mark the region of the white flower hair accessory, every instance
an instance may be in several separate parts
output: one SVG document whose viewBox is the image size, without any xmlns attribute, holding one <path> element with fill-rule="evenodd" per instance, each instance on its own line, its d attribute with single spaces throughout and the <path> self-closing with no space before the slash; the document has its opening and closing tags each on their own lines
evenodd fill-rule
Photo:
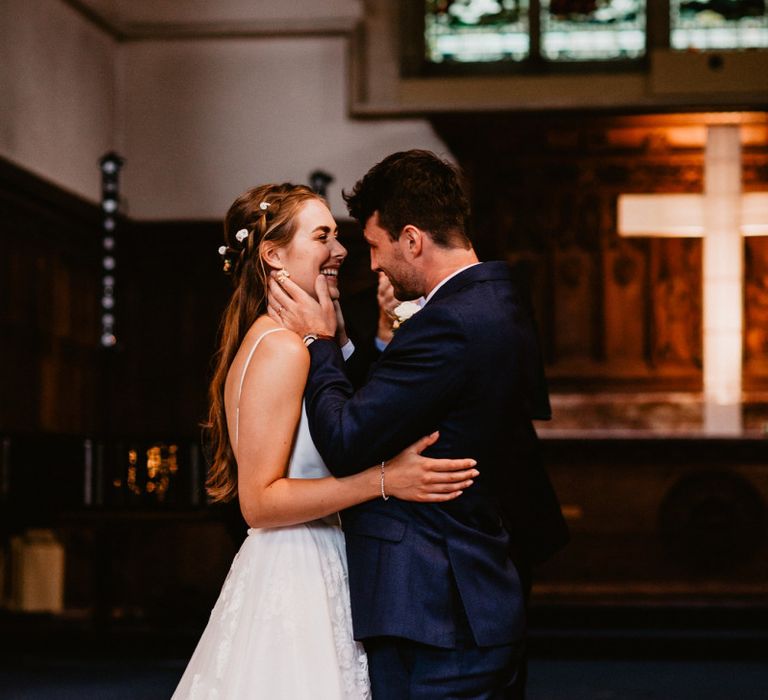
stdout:
<svg viewBox="0 0 768 700">
<path fill-rule="evenodd" d="M 270 206 L 270 202 L 266 201 L 262 201 L 259 206 L 259 207 L 262 211 L 266 211 L 269 207 Z"/>
<path fill-rule="evenodd" d="M 223 260 L 223 270 L 225 274 L 230 274 L 234 268 L 236 257 L 239 257 L 241 251 L 233 249 L 225 245 L 223 245 L 218 248 L 218 252 Z"/>
<path fill-rule="evenodd" d="M 393 330 L 397 329 L 406 321 L 422 309 L 422 307 L 418 304 L 412 301 L 406 301 L 399 304 L 398 306 L 394 308 L 393 313 L 396 318 L 393 324 Z"/>
<path fill-rule="evenodd" d="M 242 243 L 249 235 L 249 233 L 247 229 L 243 228 L 243 229 L 238 230 L 235 235 L 235 239 L 240 243 Z"/>
</svg>

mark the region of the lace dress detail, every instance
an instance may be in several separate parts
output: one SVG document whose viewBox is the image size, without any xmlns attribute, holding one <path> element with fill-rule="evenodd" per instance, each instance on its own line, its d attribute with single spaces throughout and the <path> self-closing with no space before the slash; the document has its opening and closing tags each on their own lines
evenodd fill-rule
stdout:
<svg viewBox="0 0 768 700">
<path fill-rule="evenodd" d="M 346 556 L 343 538 L 337 538 L 337 548 L 333 550 L 323 549 L 318 544 L 318 550 L 321 554 L 321 566 L 324 580 L 328 594 L 334 641 L 338 661 L 344 683 L 344 698 L 371 698 L 370 693 L 367 656 L 361 643 L 354 641 L 351 634 L 352 624 Z"/>
<path fill-rule="evenodd" d="M 234 559 L 206 628 L 173 696 L 173 700 L 369 700 L 371 696 L 366 655 L 361 644 L 353 640 L 344 539 L 337 515 L 289 527 L 249 529 L 248 536 Z M 302 412 L 288 469 L 290 478 L 319 478 L 330 475 L 310 437 L 305 407 Z"/>
</svg>

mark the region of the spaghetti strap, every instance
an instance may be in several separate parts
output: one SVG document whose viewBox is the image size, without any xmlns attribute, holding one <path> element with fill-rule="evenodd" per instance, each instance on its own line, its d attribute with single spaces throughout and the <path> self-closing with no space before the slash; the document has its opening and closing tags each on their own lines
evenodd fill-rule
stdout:
<svg viewBox="0 0 768 700">
<path fill-rule="evenodd" d="M 237 397 L 236 416 L 234 449 L 237 450 L 239 438 L 239 406 L 241 395 L 246 373 L 253 355 L 262 340 L 268 335 L 276 332 L 290 330 L 286 328 L 274 328 L 266 331 L 259 336 L 250 350 L 245 362 L 241 375 Z"/>
</svg>

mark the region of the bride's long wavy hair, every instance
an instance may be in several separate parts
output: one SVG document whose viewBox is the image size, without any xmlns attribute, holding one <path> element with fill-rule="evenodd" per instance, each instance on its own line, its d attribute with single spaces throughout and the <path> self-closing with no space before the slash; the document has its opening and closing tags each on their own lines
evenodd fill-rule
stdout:
<svg viewBox="0 0 768 700">
<path fill-rule="evenodd" d="M 282 247 L 290 243 L 296 230 L 296 217 L 303 204 L 310 199 L 324 200 L 307 187 L 285 183 L 263 185 L 248 190 L 235 200 L 227 212 L 224 222 L 225 245 L 223 249 L 224 269 L 233 276 L 234 290 L 223 314 L 219 332 L 218 349 L 214 358 L 214 371 L 209 390 L 209 407 L 208 420 L 203 426 L 206 430 L 208 451 L 211 461 L 206 482 L 207 493 L 211 501 L 229 501 L 237 496 L 237 465 L 230 441 L 225 412 L 224 391 L 228 371 L 246 333 L 259 316 L 266 313 L 269 268 L 264 259 L 265 250 L 269 247 Z M 237 234 L 244 229 L 248 235 L 240 241 Z"/>
</svg>

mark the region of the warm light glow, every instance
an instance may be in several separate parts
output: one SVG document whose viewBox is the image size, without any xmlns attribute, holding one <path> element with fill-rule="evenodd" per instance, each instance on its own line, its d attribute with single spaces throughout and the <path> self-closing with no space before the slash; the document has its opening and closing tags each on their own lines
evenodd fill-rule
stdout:
<svg viewBox="0 0 768 700">
<path fill-rule="evenodd" d="M 703 194 L 625 194 L 618 197 L 618 233 L 622 236 L 685 237 L 702 237 L 704 233 L 705 207 Z M 753 236 L 768 235 L 768 193 L 760 192 L 741 194 L 740 211 L 740 230 L 742 236 Z"/>
<path fill-rule="evenodd" d="M 734 313 L 734 309 L 739 309 L 742 301 L 742 288 L 740 279 L 710 276 L 705 279 L 710 283 L 705 287 L 704 329 L 705 333 L 722 334 L 741 334 L 741 321 L 738 313 Z"/>
<path fill-rule="evenodd" d="M 741 230 L 743 235 L 748 236 L 768 235 L 768 192 L 754 192 L 742 194 L 741 219 Z"/>
<path fill-rule="evenodd" d="M 579 520 L 583 518 L 583 510 L 582 506 L 575 504 L 570 505 L 568 504 L 561 505 L 561 510 L 563 517 L 567 520 Z"/>
<path fill-rule="evenodd" d="M 618 227 L 620 236 L 650 235 L 664 237 L 702 237 L 704 229 L 704 207 L 703 196 L 696 194 L 629 194 L 618 196 Z"/>
<path fill-rule="evenodd" d="M 741 170 L 740 115 L 727 115 L 735 118 L 729 123 L 722 123 L 726 116 L 720 115 L 719 119 L 708 119 L 704 194 L 625 194 L 618 197 L 618 232 L 620 236 L 693 237 L 703 236 L 703 299 L 705 430 L 708 434 L 741 434 L 743 300 L 743 235 L 768 235 L 768 192 L 741 194 Z"/>
<path fill-rule="evenodd" d="M 703 283 L 704 297 L 704 365 L 705 431 L 709 434 L 740 434 L 742 430 L 741 405 L 742 379 L 742 314 L 743 244 L 740 229 L 742 200 L 741 193 L 741 150 L 738 126 L 711 126 L 708 130 L 705 164 Z"/>
<path fill-rule="evenodd" d="M 740 368 L 740 361 L 736 359 L 741 356 L 742 348 L 741 335 L 733 332 L 725 331 L 710 331 L 705 336 L 704 346 L 706 398 L 721 406 L 732 405 L 741 402 L 741 382 L 740 373 L 737 377 L 733 368 Z"/>
</svg>

